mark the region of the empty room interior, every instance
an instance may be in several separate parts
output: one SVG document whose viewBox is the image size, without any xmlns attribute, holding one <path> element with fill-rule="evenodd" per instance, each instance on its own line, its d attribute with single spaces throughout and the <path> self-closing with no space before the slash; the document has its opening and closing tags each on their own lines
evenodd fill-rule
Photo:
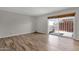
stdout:
<svg viewBox="0 0 79 59">
<path fill-rule="evenodd" d="M 79 8 L 77 7 L 0 7 L 0 51 L 79 51 Z"/>
</svg>

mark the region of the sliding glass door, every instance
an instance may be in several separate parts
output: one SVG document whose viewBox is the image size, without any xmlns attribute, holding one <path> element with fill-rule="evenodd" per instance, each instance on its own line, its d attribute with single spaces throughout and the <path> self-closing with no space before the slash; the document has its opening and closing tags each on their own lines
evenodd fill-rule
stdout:
<svg viewBox="0 0 79 59">
<path fill-rule="evenodd" d="M 67 37 L 73 37 L 74 28 L 74 24 L 75 16 L 71 15 L 73 14 L 68 14 L 68 16 L 59 17 L 55 16 L 51 18 L 48 19 L 48 33 L 51 35 L 66 36 Z"/>
<path fill-rule="evenodd" d="M 57 22 L 59 22 L 57 18 L 52 18 L 54 19 L 48 19 L 48 30 L 49 34 L 56 34 L 54 33 L 58 32 L 59 28 L 59 23 Z"/>
</svg>

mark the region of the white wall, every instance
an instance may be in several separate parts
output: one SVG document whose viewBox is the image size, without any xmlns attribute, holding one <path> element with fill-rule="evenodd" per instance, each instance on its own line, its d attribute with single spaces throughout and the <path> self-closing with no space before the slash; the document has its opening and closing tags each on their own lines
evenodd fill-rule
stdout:
<svg viewBox="0 0 79 59">
<path fill-rule="evenodd" d="M 0 38 L 9 36 L 18 35 L 22 34 L 31 33 L 35 31 L 35 26 L 34 23 L 35 25 L 34 21 L 35 21 L 34 17 L 22 15 L 14 13 L 4 11 L 0 11 Z"/>
<path fill-rule="evenodd" d="M 37 21 L 36 24 L 37 22 L 36 28 L 37 32 L 43 33 L 47 33 L 48 31 L 47 27 L 48 29 L 48 25 L 47 18 L 44 16 L 40 16 L 42 17 L 37 17 Z"/>
<path fill-rule="evenodd" d="M 75 32 L 76 30 L 75 34 L 76 40 L 79 40 L 79 8 L 77 8 L 76 11 L 75 22 Z"/>
<path fill-rule="evenodd" d="M 48 17 L 51 16 L 59 15 L 73 12 L 76 12 L 77 15 L 74 17 L 76 17 L 74 21 L 74 34 L 73 38 L 76 39 L 78 39 L 79 37 L 79 12 L 78 8 L 69 8 L 71 9 L 67 9 L 56 12 L 45 15 L 44 15 L 37 17 L 37 27 L 36 27 L 38 32 L 44 33 L 48 33 Z"/>
</svg>

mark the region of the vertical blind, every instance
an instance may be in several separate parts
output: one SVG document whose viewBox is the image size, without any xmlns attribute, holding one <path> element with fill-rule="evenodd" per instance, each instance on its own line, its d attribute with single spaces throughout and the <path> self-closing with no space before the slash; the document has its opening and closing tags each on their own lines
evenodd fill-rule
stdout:
<svg viewBox="0 0 79 59">
<path fill-rule="evenodd" d="M 63 23 L 59 22 L 59 30 L 69 32 L 73 32 L 73 21 L 66 21 L 66 18 L 65 21 L 61 22 Z"/>
</svg>

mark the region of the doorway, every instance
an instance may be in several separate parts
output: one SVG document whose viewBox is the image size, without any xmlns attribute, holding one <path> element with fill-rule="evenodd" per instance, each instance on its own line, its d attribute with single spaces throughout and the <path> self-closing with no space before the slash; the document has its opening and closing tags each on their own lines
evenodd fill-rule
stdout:
<svg viewBox="0 0 79 59">
<path fill-rule="evenodd" d="M 74 21 L 75 17 L 73 16 L 67 16 L 65 17 L 61 17 L 49 18 L 48 21 L 48 33 L 51 35 L 56 35 L 60 36 L 73 38 L 74 32 Z"/>
</svg>

